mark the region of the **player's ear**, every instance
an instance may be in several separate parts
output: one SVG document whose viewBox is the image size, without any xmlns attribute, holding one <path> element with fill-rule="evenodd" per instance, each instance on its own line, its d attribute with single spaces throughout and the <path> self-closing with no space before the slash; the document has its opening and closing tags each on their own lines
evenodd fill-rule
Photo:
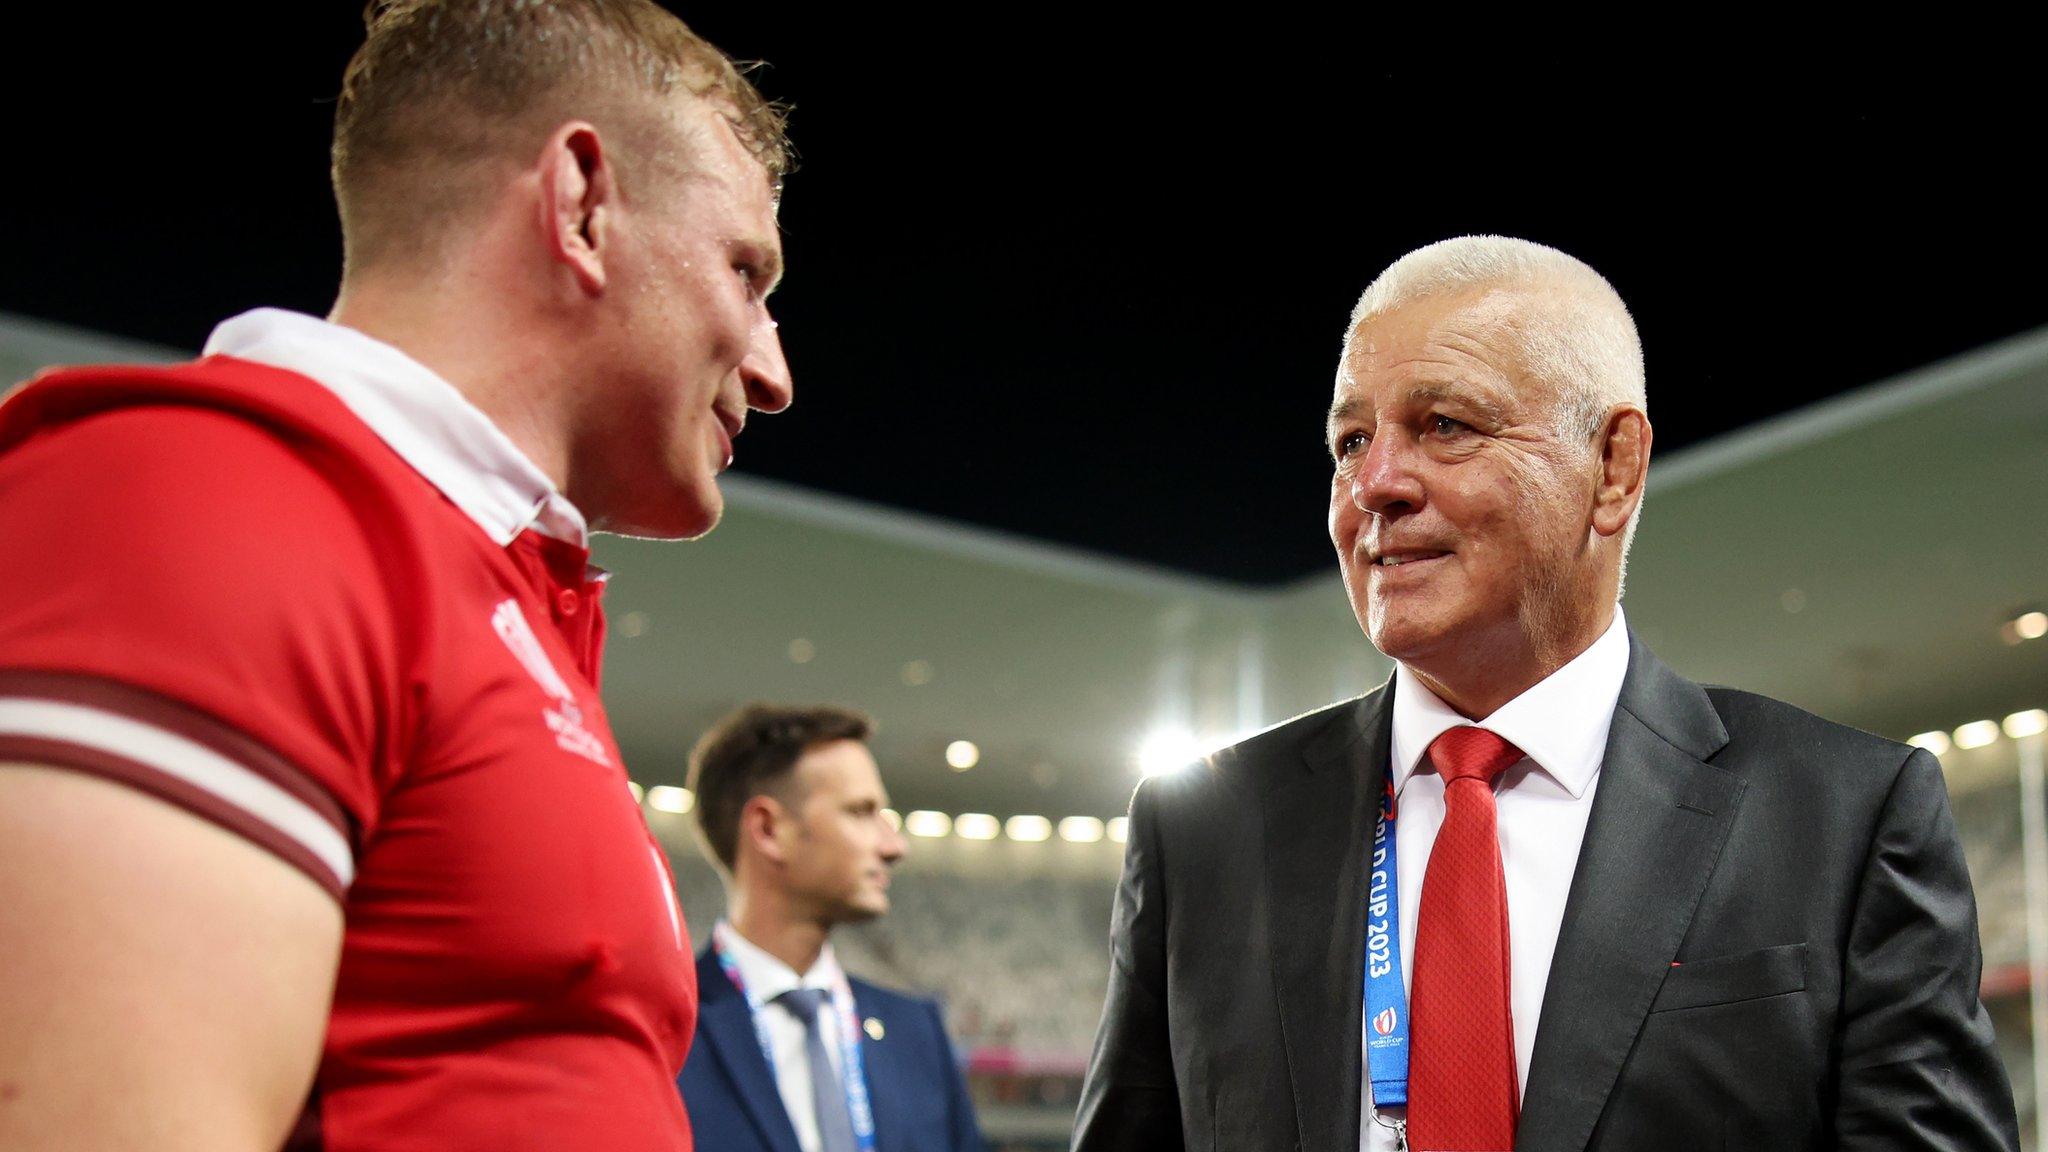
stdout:
<svg viewBox="0 0 2048 1152">
<path fill-rule="evenodd" d="M 586 121 L 570 121 L 551 134 L 537 162 L 541 234 L 554 261 L 570 273 L 578 287 L 592 296 L 603 292 L 607 282 L 608 232 L 617 201 L 616 174 L 597 129 Z"/>
</svg>

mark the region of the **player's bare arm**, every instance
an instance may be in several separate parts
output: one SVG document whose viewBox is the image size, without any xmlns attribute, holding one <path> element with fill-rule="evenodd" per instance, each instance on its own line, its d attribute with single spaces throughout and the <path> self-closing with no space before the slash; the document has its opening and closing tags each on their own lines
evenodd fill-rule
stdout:
<svg viewBox="0 0 2048 1152">
<path fill-rule="evenodd" d="M 303 872 L 249 841 L 141 791 L 76 771 L 0 763 L 0 1001 L 0 1150 L 149 1150 L 153 1152 L 271 1152 L 281 1146 L 303 1105 L 319 1058 L 338 955 L 342 918 L 338 903 Z"/>
</svg>

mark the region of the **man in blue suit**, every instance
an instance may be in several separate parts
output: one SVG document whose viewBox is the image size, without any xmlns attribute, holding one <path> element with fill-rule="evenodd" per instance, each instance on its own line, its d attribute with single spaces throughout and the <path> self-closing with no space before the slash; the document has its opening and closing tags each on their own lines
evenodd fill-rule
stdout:
<svg viewBox="0 0 2048 1152">
<path fill-rule="evenodd" d="M 869 920 L 888 912 L 890 869 L 906 850 L 902 835 L 883 818 L 888 797 L 865 741 L 873 729 L 865 715 L 838 707 L 783 707 L 755 704 L 734 712 L 705 735 L 691 755 L 690 779 L 704 845 L 726 881 L 730 916 L 716 925 L 696 967 L 700 994 L 697 1033 L 679 1081 L 699 1149 L 718 1152 L 981 1152 L 983 1146 L 966 1088 L 936 1004 L 852 979 L 842 971 L 827 938 L 837 924 Z"/>
</svg>

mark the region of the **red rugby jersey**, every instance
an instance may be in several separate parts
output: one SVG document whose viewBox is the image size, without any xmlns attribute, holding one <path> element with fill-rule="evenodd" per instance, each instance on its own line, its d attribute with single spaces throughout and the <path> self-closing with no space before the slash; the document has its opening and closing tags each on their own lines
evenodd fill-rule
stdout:
<svg viewBox="0 0 2048 1152">
<path fill-rule="evenodd" d="M 47 373 L 0 403 L 0 758 L 43 763 L 121 780 L 239 833 L 312 876 L 343 904 L 345 928 L 332 1016 L 313 1095 L 292 1146 L 328 1149 L 689 1150 L 691 1138 L 674 1083 L 695 1025 L 695 972 L 665 859 L 632 797 L 597 692 L 603 576 L 590 570 L 579 517 L 453 388 L 387 346 L 308 317 L 266 312 L 238 318 L 241 348 L 357 378 L 328 380 L 219 354 L 172 368 L 105 367 Z"/>
</svg>

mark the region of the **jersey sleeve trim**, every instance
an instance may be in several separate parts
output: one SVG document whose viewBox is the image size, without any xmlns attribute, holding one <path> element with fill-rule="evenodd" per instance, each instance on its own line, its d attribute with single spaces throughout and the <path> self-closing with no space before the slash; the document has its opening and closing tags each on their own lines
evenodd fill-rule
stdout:
<svg viewBox="0 0 2048 1152">
<path fill-rule="evenodd" d="M 355 876 L 348 820 L 333 797 L 281 757 L 216 720 L 153 693 L 89 676 L 0 671 L 0 759 L 72 769 L 125 783 L 192 812 L 258 844 L 306 873 L 339 901 Z"/>
</svg>

